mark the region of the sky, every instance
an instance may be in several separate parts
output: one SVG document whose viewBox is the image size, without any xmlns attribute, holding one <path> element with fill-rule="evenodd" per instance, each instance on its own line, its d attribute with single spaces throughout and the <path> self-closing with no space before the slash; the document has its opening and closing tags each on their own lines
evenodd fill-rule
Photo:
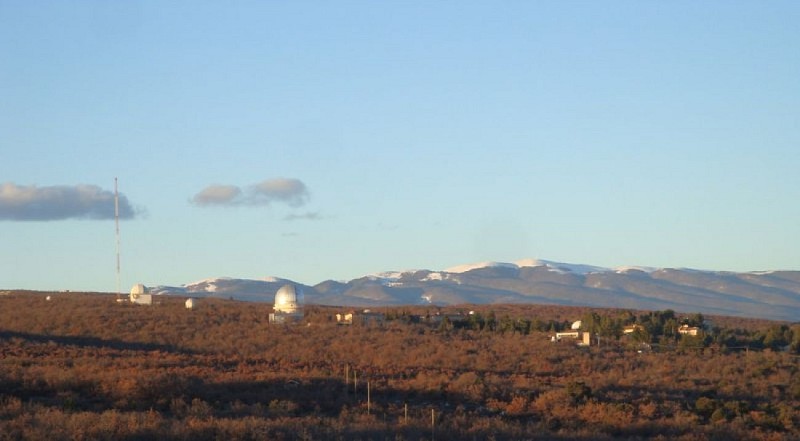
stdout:
<svg viewBox="0 0 800 441">
<path fill-rule="evenodd" d="M 442 269 L 466 263 L 537 258 L 610 267 L 634 265 L 731 271 L 800 270 L 800 3 L 794 1 L 292 1 L 0 1 L 0 289 L 117 291 L 114 180 L 119 186 L 121 285 L 181 285 L 212 277 L 262 278 L 276 275 L 309 285 L 390 270 Z"/>
</svg>

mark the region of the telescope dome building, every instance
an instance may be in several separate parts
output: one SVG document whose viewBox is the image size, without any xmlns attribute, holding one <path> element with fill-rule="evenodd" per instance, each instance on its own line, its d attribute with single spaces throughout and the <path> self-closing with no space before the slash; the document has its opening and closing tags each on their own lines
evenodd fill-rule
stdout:
<svg viewBox="0 0 800 441">
<path fill-rule="evenodd" d="M 288 284 L 281 287 L 275 295 L 274 312 L 270 314 L 269 319 L 270 323 L 284 323 L 298 321 L 302 320 L 304 315 L 303 311 L 304 297 L 302 288 L 292 284 Z"/>
<path fill-rule="evenodd" d="M 135 285 L 131 288 L 129 298 L 130 302 L 134 304 L 151 305 L 153 300 L 148 288 L 140 283 Z"/>
</svg>

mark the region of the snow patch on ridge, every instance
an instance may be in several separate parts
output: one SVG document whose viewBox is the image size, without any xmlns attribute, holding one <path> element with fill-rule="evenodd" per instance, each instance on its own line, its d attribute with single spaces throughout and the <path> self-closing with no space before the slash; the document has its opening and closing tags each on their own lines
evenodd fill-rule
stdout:
<svg viewBox="0 0 800 441">
<path fill-rule="evenodd" d="M 229 277 L 215 277 L 211 278 L 208 278 L 197 281 L 192 283 L 184 284 L 183 286 L 185 287 L 201 285 L 207 285 L 214 284 L 220 281 L 231 280 L 233 280 Z"/>
<path fill-rule="evenodd" d="M 512 263 L 499 262 L 487 261 L 488 262 L 483 262 L 468 264 L 461 265 L 449 268 L 443 271 L 449 273 L 464 273 L 475 269 L 492 268 L 498 267 L 501 268 L 510 268 L 517 269 L 519 268 L 516 264 Z"/>
<path fill-rule="evenodd" d="M 450 281 L 456 284 L 461 284 L 461 280 L 455 275 L 451 273 L 447 272 L 431 272 L 419 281 L 423 282 L 434 281 Z"/>
<path fill-rule="evenodd" d="M 366 276 L 371 280 L 377 280 L 375 281 L 384 280 L 397 280 L 401 278 L 405 274 L 409 273 L 411 271 L 388 271 L 386 272 L 382 272 L 373 274 Z"/>
<path fill-rule="evenodd" d="M 387 287 L 402 287 L 404 283 L 399 280 L 404 277 L 415 272 L 415 270 L 408 270 L 404 271 L 391 271 L 376 273 L 366 276 L 367 279 L 373 282 L 375 282 Z"/>
<path fill-rule="evenodd" d="M 423 281 L 440 281 L 445 280 L 449 277 L 446 273 L 440 272 L 432 272 L 427 275 L 427 276 L 420 280 Z"/>
<path fill-rule="evenodd" d="M 659 269 L 654 267 L 640 266 L 622 266 L 614 269 L 615 273 L 622 274 L 628 273 L 632 271 L 639 271 L 644 272 L 649 274 L 659 270 Z"/>
<path fill-rule="evenodd" d="M 612 271 L 608 268 L 589 265 L 564 263 L 538 259 L 523 259 L 512 263 L 491 261 L 475 263 L 456 266 L 446 269 L 445 272 L 452 273 L 462 273 L 476 269 L 491 268 L 510 268 L 514 269 L 544 267 L 550 271 L 565 274 L 578 274 L 582 275 Z"/>
<path fill-rule="evenodd" d="M 564 274 L 575 274 L 584 275 L 611 271 L 609 268 L 583 264 L 572 264 L 545 260 L 533 259 L 526 259 L 516 262 L 521 267 L 538 267 L 543 266 L 551 271 Z"/>
</svg>

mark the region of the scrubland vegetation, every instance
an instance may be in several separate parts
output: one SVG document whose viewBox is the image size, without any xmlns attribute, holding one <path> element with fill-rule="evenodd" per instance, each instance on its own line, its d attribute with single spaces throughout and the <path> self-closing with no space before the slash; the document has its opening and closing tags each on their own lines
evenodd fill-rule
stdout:
<svg viewBox="0 0 800 441">
<path fill-rule="evenodd" d="M 382 308 L 388 319 L 384 324 L 337 326 L 333 316 L 345 309 L 309 306 L 303 325 L 268 325 L 270 305 L 203 299 L 196 310 L 185 310 L 182 299 L 164 298 L 151 307 L 115 303 L 114 296 L 56 293 L 14 293 L 0 297 L 0 440 L 129 440 L 152 439 L 209 440 L 592 440 L 596 439 L 785 440 L 800 438 L 800 326 L 773 322 L 713 317 L 713 327 L 695 337 L 678 335 L 676 327 L 684 321 L 709 322 L 698 314 L 685 317 L 670 311 L 648 312 L 522 305 L 464 307 L 477 311 L 466 321 L 415 322 L 413 316 L 437 314 L 437 307 Z M 579 347 L 570 342 L 552 343 L 549 336 L 578 319 L 600 339 L 600 346 Z M 634 334 L 622 336 L 622 327 L 635 322 L 642 326 Z"/>
</svg>

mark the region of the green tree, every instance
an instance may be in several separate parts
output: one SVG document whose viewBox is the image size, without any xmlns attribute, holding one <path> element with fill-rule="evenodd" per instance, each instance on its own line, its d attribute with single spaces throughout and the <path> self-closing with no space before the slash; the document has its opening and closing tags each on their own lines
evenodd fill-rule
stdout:
<svg viewBox="0 0 800 441">
<path fill-rule="evenodd" d="M 800 353 L 800 324 L 795 324 L 790 328 L 791 334 L 791 338 L 790 347 L 793 353 Z"/>
<path fill-rule="evenodd" d="M 453 326 L 448 316 L 447 315 L 443 315 L 439 326 L 439 331 L 448 331 L 453 328 Z"/>
<path fill-rule="evenodd" d="M 594 312 L 587 312 L 581 316 L 581 329 L 593 333 L 598 333 L 600 325 L 601 319 L 598 313 Z"/>
<path fill-rule="evenodd" d="M 631 333 L 631 338 L 636 342 L 641 343 L 645 343 L 649 344 L 652 340 L 651 334 L 645 329 L 640 328 L 636 328 L 632 334 Z"/>
<path fill-rule="evenodd" d="M 507 315 L 505 315 L 501 320 L 499 325 L 499 329 L 501 334 L 505 334 L 506 332 L 511 331 L 513 332 L 515 329 L 514 325 L 514 321 Z"/>
<path fill-rule="evenodd" d="M 468 325 L 470 329 L 479 331 L 483 329 L 485 325 L 485 322 L 483 318 L 480 313 L 469 314 L 468 321 Z"/>
<path fill-rule="evenodd" d="M 495 313 L 493 309 L 489 314 L 486 321 L 486 326 L 490 331 L 494 332 L 497 328 L 497 321 Z"/>
<path fill-rule="evenodd" d="M 678 331 L 679 327 L 678 321 L 673 317 L 665 320 L 664 324 L 662 328 L 662 336 L 664 340 L 675 340 L 679 335 Z"/>
<path fill-rule="evenodd" d="M 704 327 L 704 316 L 700 313 L 696 313 L 687 317 L 683 320 L 683 324 L 686 324 L 690 326 L 702 328 Z"/>
<path fill-rule="evenodd" d="M 532 327 L 532 323 L 531 320 L 527 319 L 521 319 L 517 321 L 516 325 L 519 332 L 523 335 L 529 335 Z"/>
<path fill-rule="evenodd" d="M 764 346 L 774 350 L 778 350 L 788 345 L 791 340 L 791 331 L 787 325 L 774 325 L 767 329 L 762 341 Z"/>
<path fill-rule="evenodd" d="M 694 336 L 686 334 L 687 335 L 682 335 L 677 346 L 681 349 L 699 349 L 705 347 L 705 336 L 701 335 Z"/>
</svg>

